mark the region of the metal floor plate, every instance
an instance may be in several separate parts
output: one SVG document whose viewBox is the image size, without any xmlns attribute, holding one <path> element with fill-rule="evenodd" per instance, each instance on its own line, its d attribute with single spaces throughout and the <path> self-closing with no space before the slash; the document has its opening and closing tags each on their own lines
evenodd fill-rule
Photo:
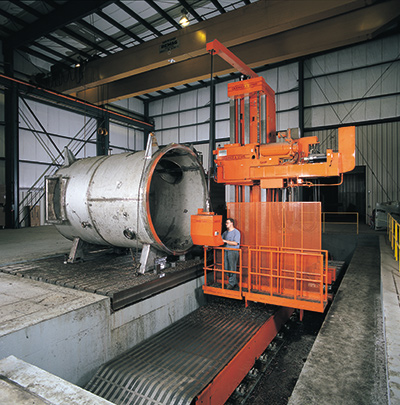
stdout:
<svg viewBox="0 0 400 405">
<path fill-rule="evenodd" d="M 216 299 L 211 303 L 195 311 L 152 337 L 134 347 L 127 352 L 102 366 L 88 384 L 86 389 L 116 404 L 190 404 L 193 400 L 213 379 L 274 313 L 272 307 L 255 304 L 246 309 L 242 303 Z"/>
<path fill-rule="evenodd" d="M 176 262 L 176 266 L 163 270 L 163 277 L 152 272 L 137 276 L 134 268 L 134 264 L 130 255 L 117 255 L 110 249 L 106 249 L 88 253 L 83 261 L 71 264 L 64 264 L 64 258 L 59 256 L 2 265 L 0 271 L 6 273 L 35 280 L 110 297 L 112 309 L 117 310 L 133 303 L 197 277 L 203 275 L 203 265 L 202 260 L 198 259 Z"/>
</svg>

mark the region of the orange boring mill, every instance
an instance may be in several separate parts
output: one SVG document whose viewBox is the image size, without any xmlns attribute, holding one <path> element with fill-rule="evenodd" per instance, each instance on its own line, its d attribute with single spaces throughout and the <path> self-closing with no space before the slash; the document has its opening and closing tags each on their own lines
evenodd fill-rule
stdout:
<svg viewBox="0 0 400 405">
<path fill-rule="evenodd" d="M 338 151 L 327 149 L 326 154 L 316 153 L 318 140 L 315 136 L 294 138 L 293 131 L 276 132 L 275 94 L 265 81 L 218 41 L 207 43 L 207 49 L 210 53 L 221 57 L 249 78 L 228 84 L 228 95 L 231 100 L 230 143 L 213 151 L 216 168 L 215 182 L 235 187 L 235 202 L 227 203 L 227 217 L 235 219 L 235 227 L 241 232 L 238 266 L 235 273 L 238 281 L 238 288 L 226 289 L 229 271 L 225 269 L 224 248 L 221 236 L 222 216 L 201 210 L 191 218 L 191 234 L 194 244 L 205 245 L 205 282 L 203 289 L 205 293 L 235 299 L 258 302 L 303 310 L 323 312 L 328 302 L 328 286 L 335 280 L 335 270 L 328 267 L 328 252 L 321 249 L 321 202 L 297 202 L 288 191 L 301 186 L 314 186 L 312 179 L 339 175 L 343 182 L 343 173 L 355 168 L 355 127 L 343 127 L 338 129 Z M 291 196 L 282 202 L 283 192 Z"/>
</svg>

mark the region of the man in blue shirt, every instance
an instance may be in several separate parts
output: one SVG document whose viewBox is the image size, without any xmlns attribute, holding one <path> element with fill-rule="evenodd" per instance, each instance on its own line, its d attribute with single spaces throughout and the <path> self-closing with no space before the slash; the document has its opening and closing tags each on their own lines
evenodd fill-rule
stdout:
<svg viewBox="0 0 400 405">
<path fill-rule="evenodd" d="M 224 247 L 226 247 L 224 257 L 224 264 L 226 270 L 236 271 L 238 258 L 239 258 L 240 238 L 240 233 L 234 226 L 234 221 L 231 217 L 226 220 L 226 226 L 227 230 L 222 234 L 222 238 L 224 243 Z M 232 290 L 237 284 L 236 273 L 228 273 L 229 279 L 227 287 L 228 290 Z"/>
</svg>

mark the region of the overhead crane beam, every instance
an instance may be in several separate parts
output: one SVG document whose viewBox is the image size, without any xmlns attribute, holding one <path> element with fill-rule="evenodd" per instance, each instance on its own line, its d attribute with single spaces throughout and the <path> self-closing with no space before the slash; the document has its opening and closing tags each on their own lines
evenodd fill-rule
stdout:
<svg viewBox="0 0 400 405">
<path fill-rule="evenodd" d="M 300 2 L 296 0 L 279 1 L 274 0 L 256 2 L 233 11 L 168 34 L 132 48 L 101 59 L 88 62 L 85 67 L 85 75 L 79 83 L 69 80 L 56 89 L 69 94 L 102 85 L 169 65 L 172 59 L 177 62 L 185 61 L 207 53 L 205 46 L 207 42 L 217 38 L 228 47 L 246 43 L 257 39 L 276 34 L 358 9 L 367 6 L 368 0 L 327 0 L 323 1 L 305 0 Z M 178 46 L 163 52 L 161 46 L 176 38 Z M 209 73 L 208 65 L 205 72 Z"/>
<path fill-rule="evenodd" d="M 248 66 L 253 67 L 274 63 L 364 41 L 378 34 L 382 28 L 398 17 L 400 13 L 397 0 L 391 0 L 325 20 L 262 38 L 246 43 L 230 47 L 231 51 L 241 59 L 246 61 Z M 209 78 L 209 55 L 204 55 L 185 60 L 179 63 L 172 63 L 154 70 L 147 70 L 139 74 L 107 84 L 72 93 L 74 95 L 95 104 L 101 104 L 139 95 Z M 219 75 L 227 74 L 236 70 L 218 57 L 214 63 L 214 74 Z M 108 97 L 101 98 L 102 94 Z"/>
</svg>

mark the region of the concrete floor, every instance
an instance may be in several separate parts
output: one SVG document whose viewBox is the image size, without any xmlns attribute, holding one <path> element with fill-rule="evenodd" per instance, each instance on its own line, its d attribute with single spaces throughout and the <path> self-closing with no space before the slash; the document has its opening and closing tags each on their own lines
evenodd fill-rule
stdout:
<svg viewBox="0 0 400 405">
<path fill-rule="evenodd" d="M 15 404 L 34 405 L 64 404 L 75 405 L 112 405 L 112 403 L 41 369 L 18 359 L 13 356 L 8 357 L 0 360 L 0 372 L 2 376 L 0 383 L 1 403 L 7 405 Z"/>
<path fill-rule="evenodd" d="M 398 337 L 400 326 L 400 308 L 399 304 L 400 278 L 398 263 L 394 261 L 392 252 L 385 240 L 384 234 L 380 236 L 367 228 L 361 227 L 359 233 L 380 238 L 377 250 L 367 248 L 357 253 L 356 260 L 366 260 L 380 267 L 381 274 L 369 273 L 361 268 L 368 280 L 365 285 L 371 291 L 358 302 L 347 302 L 343 298 L 343 293 L 347 298 L 356 299 L 359 294 L 360 285 L 354 282 L 358 277 L 354 277 L 350 270 L 349 283 L 344 279 L 333 311 L 328 313 L 326 319 L 327 325 L 323 327 L 323 333 L 317 337 L 313 350 L 318 348 L 330 329 L 333 337 L 328 344 L 330 351 L 311 352 L 289 403 L 293 404 L 392 403 L 400 403 L 400 343 Z M 53 311 L 64 310 L 68 304 L 73 312 L 73 304 L 83 300 L 97 300 L 93 295 L 0 273 L 0 305 L 1 311 L 0 336 L 5 334 L 12 323 L 30 321 L 40 324 L 41 320 L 52 315 Z M 0 265 L 48 256 L 68 253 L 72 242 L 63 238 L 52 226 L 34 228 L 27 228 L 16 230 L 0 230 Z M 343 317 L 347 317 L 351 312 L 354 316 L 354 320 L 348 319 L 348 330 L 353 330 L 353 336 L 357 336 L 360 327 L 357 323 L 361 318 L 365 320 L 364 333 L 366 339 L 374 348 L 368 347 L 373 358 L 362 362 L 362 341 L 357 348 L 358 339 L 354 339 L 357 356 L 352 359 L 352 352 L 348 350 L 353 337 L 343 337 Z M 368 371 L 373 366 L 377 378 L 371 380 L 372 387 L 367 388 L 368 393 L 362 397 L 363 387 L 369 387 L 362 384 L 363 368 Z M 347 390 L 342 387 L 352 378 L 355 382 L 355 392 Z M 312 360 L 320 356 L 325 360 L 318 363 L 323 366 L 320 370 Z M 339 346 L 332 350 L 332 343 L 334 339 L 347 349 L 342 351 Z M 331 366 L 337 361 L 340 370 L 337 375 Z M 368 297 L 372 297 L 372 308 L 364 305 Z M 330 362 L 324 361 L 329 357 L 334 360 Z M 308 382 L 315 381 L 314 388 Z M 26 345 L 30 336 L 25 336 Z M 349 312 L 347 305 L 353 306 Z M 0 343 L 0 351 L 5 348 Z M 382 370 L 385 375 L 382 380 Z"/>
<path fill-rule="evenodd" d="M 388 375 L 388 385 L 390 404 L 400 404 L 400 341 L 399 337 L 400 325 L 400 271 L 399 262 L 394 260 L 392 251 L 388 243 L 387 238 L 380 236 L 381 256 L 381 285 L 383 308 L 384 324 L 386 340 L 387 369 Z"/>
<path fill-rule="evenodd" d="M 14 263 L 20 261 L 36 259 L 59 254 L 64 254 L 69 253 L 73 242 L 65 238 L 60 234 L 54 226 L 41 226 L 39 227 L 32 227 L 17 229 L 0 229 L 0 264 Z"/>
<path fill-rule="evenodd" d="M 370 234 L 359 239 L 351 262 L 306 362 L 288 403 L 292 405 L 331 404 L 400 404 L 400 346 L 398 335 L 400 328 L 400 314 L 399 297 L 400 277 L 399 268 L 384 234 Z"/>
<path fill-rule="evenodd" d="M 33 364 L 74 383 L 78 381 L 78 375 L 91 374 L 96 366 L 91 359 L 90 346 L 102 347 L 104 327 L 104 315 L 110 312 L 109 298 L 102 296 L 6 274 L 0 272 L 0 359 L 13 355 L 26 362 Z M 53 226 L 46 227 L 26 228 L 15 230 L 0 230 L 0 266 L 13 262 L 19 262 L 68 252 L 71 242 L 63 238 Z M 79 344 L 85 346 L 84 350 L 76 350 Z M 61 350 L 68 345 L 71 349 Z M 91 340 L 97 340 L 96 344 Z"/>
</svg>

